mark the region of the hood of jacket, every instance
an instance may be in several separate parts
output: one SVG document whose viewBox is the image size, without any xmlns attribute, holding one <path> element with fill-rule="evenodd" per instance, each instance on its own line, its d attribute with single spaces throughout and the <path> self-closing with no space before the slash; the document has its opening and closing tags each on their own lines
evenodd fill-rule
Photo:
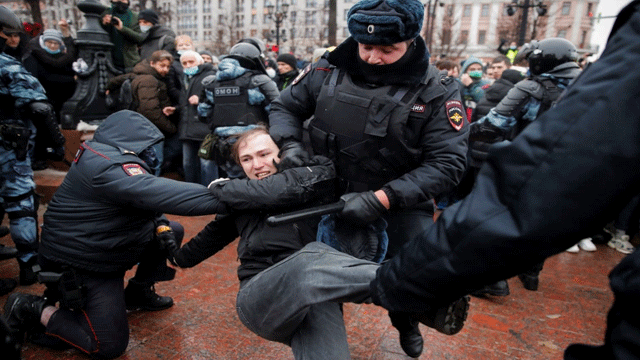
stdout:
<svg viewBox="0 0 640 360">
<path fill-rule="evenodd" d="M 237 59 L 230 58 L 224 58 L 218 66 L 218 71 L 216 74 L 216 79 L 219 81 L 229 80 L 237 78 L 241 76 L 249 70 L 241 66 Z"/>
<path fill-rule="evenodd" d="M 559 65 L 555 67 L 550 71 L 541 75 L 547 74 L 551 75 L 557 78 L 563 78 L 572 79 L 576 77 L 580 74 L 581 70 L 580 66 L 574 62 L 568 62 Z"/>
<path fill-rule="evenodd" d="M 138 154 L 149 147 L 158 143 L 164 139 L 163 135 L 157 127 L 141 114 L 128 110 L 123 110 L 112 114 L 105 119 L 99 126 L 94 135 L 93 141 L 115 147 L 119 149 L 121 153 L 131 153 Z"/>
</svg>

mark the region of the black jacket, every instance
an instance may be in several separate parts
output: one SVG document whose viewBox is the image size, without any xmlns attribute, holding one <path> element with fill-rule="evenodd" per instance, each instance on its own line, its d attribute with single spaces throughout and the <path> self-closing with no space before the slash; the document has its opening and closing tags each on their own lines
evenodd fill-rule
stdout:
<svg viewBox="0 0 640 360">
<path fill-rule="evenodd" d="M 198 66 L 198 73 L 192 77 L 188 78 L 185 91 L 182 92 L 182 97 L 180 103 L 180 111 L 179 136 L 180 140 L 189 140 L 200 141 L 204 140 L 205 136 L 210 133 L 209 126 L 198 119 L 197 105 L 190 105 L 188 100 L 191 96 L 195 95 L 199 96 L 200 101 L 203 101 L 204 86 L 202 82 L 204 78 L 216 74 L 212 64 L 205 63 Z"/>
<path fill-rule="evenodd" d="M 518 82 L 524 79 L 523 75 L 515 76 L 511 76 L 515 73 L 520 74 L 515 70 L 506 69 L 507 75 L 506 77 L 503 71 L 502 77 L 494 82 L 485 92 L 484 98 L 478 102 L 472 116 L 471 122 L 474 122 L 479 119 L 488 114 L 490 110 L 498 104 L 507 94 L 512 87 Z"/>
<path fill-rule="evenodd" d="M 103 121 L 96 131 L 93 140 L 83 143 L 75 160 L 62 183 L 54 195 L 45 213 L 39 253 L 49 260 L 96 272 L 112 273 L 128 269 L 139 261 L 143 247 L 152 239 L 158 221 L 163 221 L 162 213 L 182 215 L 199 215 L 212 214 L 225 210 L 218 198 L 202 185 L 176 181 L 151 175 L 151 168 L 136 155 L 162 140 L 162 134 L 154 125 L 140 114 L 125 110 L 113 114 Z"/>
<path fill-rule="evenodd" d="M 530 125 L 507 146 L 494 147 L 479 174 L 473 191 L 463 200 L 446 209 L 431 228 L 424 235 L 405 245 L 397 255 L 379 269 L 371 287 L 373 302 L 390 310 L 417 311 L 458 298 L 483 286 L 521 273 L 548 257 L 561 252 L 598 230 L 625 206 L 629 199 L 640 192 L 640 72 L 630 71 L 640 62 L 640 1 L 635 0 L 618 15 L 607 45 L 599 60 L 586 68 L 567 90 L 558 103 Z M 591 350 L 584 358 L 637 359 L 640 346 L 640 320 L 637 309 L 640 298 L 640 250 L 622 260 L 610 275 L 612 288 L 616 298 L 609 320 L 603 355 Z M 432 251 L 431 243 L 447 244 L 449 251 Z"/>
<path fill-rule="evenodd" d="M 294 253 L 308 243 L 316 240 L 318 218 L 312 218 L 289 224 L 271 227 L 266 224 L 267 217 L 276 214 L 314 206 L 323 201 L 330 200 L 333 195 L 335 174 L 334 167 L 328 159 L 321 157 L 314 157 L 315 165 L 289 169 L 260 180 L 238 179 L 225 182 L 211 190 L 223 202 L 235 211 L 229 215 L 217 216 L 215 221 L 208 224 L 203 230 L 180 249 L 175 256 L 177 264 L 182 267 L 193 267 L 219 251 L 240 236 L 238 247 L 238 256 L 240 263 L 238 274 L 240 281 L 246 280 Z"/>
<path fill-rule="evenodd" d="M 385 184 L 384 189 L 390 199 L 392 208 L 406 209 L 429 200 L 438 194 L 448 190 L 458 183 L 464 170 L 466 161 L 468 127 L 465 119 L 461 119 L 461 129 L 456 131 L 447 115 L 447 104 L 460 103 L 460 92 L 452 79 L 448 79 L 434 67 L 428 64 L 428 54 L 425 43 L 418 36 L 414 53 L 417 59 L 409 61 L 406 66 L 391 73 L 380 75 L 381 79 L 403 86 L 422 87 L 418 102 L 415 112 L 406 119 L 388 125 L 388 136 L 407 151 L 414 154 L 418 164 L 411 170 Z M 287 87 L 271 105 L 270 119 L 270 132 L 279 145 L 291 140 L 302 141 L 303 122 L 316 112 L 316 101 L 327 77 L 335 66 L 345 70 L 355 78 L 361 77 L 361 67 L 357 59 L 357 43 L 350 37 L 333 51 L 305 69 L 305 74 L 298 82 Z M 349 121 L 348 114 L 334 114 L 335 121 Z M 342 169 L 337 166 L 337 173 L 340 178 Z M 420 112 L 427 112 L 426 121 Z M 366 91 L 366 86 L 362 86 L 362 91 Z"/>
<path fill-rule="evenodd" d="M 139 46 L 139 51 L 141 60 L 145 59 L 149 60 L 153 52 L 160 50 L 164 50 L 173 53 L 175 49 L 175 34 L 172 30 L 165 26 L 159 25 L 154 25 L 147 33 L 143 33 L 144 38 Z M 162 43 L 160 44 L 161 39 Z"/>
</svg>

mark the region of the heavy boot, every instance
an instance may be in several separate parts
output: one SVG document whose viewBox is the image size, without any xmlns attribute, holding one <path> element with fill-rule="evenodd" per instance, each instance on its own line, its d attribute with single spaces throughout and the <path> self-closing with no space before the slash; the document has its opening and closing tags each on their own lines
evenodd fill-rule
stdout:
<svg viewBox="0 0 640 360">
<path fill-rule="evenodd" d="M 18 255 L 18 251 L 15 247 L 10 247 L 0 244 L 0 260 L 11 259 L 9 258 L 14 258 Z"/>
<path fill-rule="evenodd" d="M 416 313 L 412 314 L 413 318 L 423 324 L 436 330 L 441 333 L 448 335 L 453 335 L 461 331 L 468 314 L 470 296 L 465 296 L 445 306 L 421 313 Z"/>
<path fill-rule="evenodd" d="M 46 305 L 46 298 L 30 294 L 16 293 L 12 293 L 8 298 L 4 306 L 4 314 L 7 325 L 18 334 L 18 340 L 23 341 L 25 332 L 40 324 L 41 313 Z"/>
<path fill-rule="evenodd" d="M 537 291 L 539 286 L 539 275 L 543 267 L 544 262 L 537 264 L 533 267 L 527 271 L 518 275 L 519 278 L 522 282 L 525 289 L 532 291 Z"/>
<path fill-rule="evenodd" d="M 171 297 L 159 296 L 155 291 L 153 283 L 140 282 L 134 279 L 130 279 L 128 285 L 125 290 L 125 299 L 127 310 L 138 310 L 157 311 L 166 309 L 173 306 L 173 301 Z"/>
<path fill-rule="evenodd" d="M 17 286 L 17 282 L 13 279 L 6 278 L 8 279 L 0 279 L 0 296 L 2 296 L 11 292 Z"/>
<path fill-rule="evenodd" d="M 400 343 L 403 350 L 408 356 L 415 358 L 419 357 L 423 350 L 423 346 L 424 342 L 419 329 L 418 321 L 413 319 L 409 313 L 395 312 L 390 312 L 389 315 L 393 326 L 398 330 Z"/>
<path fill-rule="evenodd" d="M 493 284 L 487 285 L 471 294 L 475 296 L 482 297 L 489 295 L 494 296 L 506 296 L 510 294 L 509 286 L 507 280 L 502 280 Z"/>
<path fill-rule="evenodd" d="M 19 282 L 21 286 L 26 286 L 31 285 L 37 282 L 37 271 L 33 269 L 38 263 L 38 259 L 37 255 L 31 257 L 26 263 L 18 259 L 19 269 L 20 269 L 19 274 Z"/>
</svg>

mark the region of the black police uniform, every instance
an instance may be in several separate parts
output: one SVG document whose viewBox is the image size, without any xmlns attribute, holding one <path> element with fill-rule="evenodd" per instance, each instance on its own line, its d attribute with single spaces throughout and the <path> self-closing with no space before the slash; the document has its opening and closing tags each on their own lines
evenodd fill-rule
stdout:
<svg viewBox="0 0 640 360">
<path fill-rule="evenodd" d="M 464 171 L 467 146 L 467 126 L 458 89 L 453 80 L 428 64 L 428 53 L 424 42 L 419 36 L 410 47 L 407 54 L 388 74 L 366 74 L 367 65 L 358 60 L 357 42 L 350 37 L 324 58 L 304 69 L 302 73 L 272 104 L 270 116 L 270 132 L 281 147 L 289 141 L 302 141 L 302 122 L 314 114 L 308 129 L 314 153 L 331 157 L 336 165 L 338 177 L 343 181 L 342 192 L 356 192 L 383 189 L 389 198 L 392 210 L 386 218 L 389 223 L 389 255 L 393 255 L 406 240 L 425 229 L 432 220 L 433 210 L 432 197 L 456 185 Z"/>
<path fill-rule="evenodd" d="M 603 226 L 611 216 L 621 210 L 629 198 L 640 192 L 640 103 L 637 98 L 640 87 L 640 73 L 632 70 L 640 60 L 640 1 L 636 0 L 623 9 L 614 25 L 608 44 L 599 60 L 583 71 L 556 105 L 530 125 L 510 144 L 493 149 L 478 176 L 474 189 L 465 199 L 445 210 L 433 227 L 406 245 L 398 255 L 382 266 L 371 286 L 374 303 L 393 310 L 408 310 L 417 309 L 459 297 L 472 291 L 480 284 L 492 283 L 507 276 L 514 276 L 546 258 L 563 251 Z M 616 298 L 608 316 L 604 345 L 596 347 L 577 345 L 570 346 L 565 353 L 565 359 L 640 359 L 640 319 L 637 307 L 640 295 L 640 251 L 636 250 L 621 261 L 610 274 L 611 286 Z M 433 253 L 425 246 L 434 242 L 446 243 L 451 250 L 441 254 Z"/>
<path fill-rule="evenodd" d="M 46 331 L 89 354 L 108 358 L 117 357 L 125 351 L 129 335 L 122 282 L 125 271 L 139 263 L 135 277 L 129 283 L 128 291 L 134 279 L 138 285 L 151 287 L 154 282 L 173 279 L 173 272 L 165 266 L 166 260 L 154 238 L 157 226 L 169 224 L 161 213 L 184 215 L 201 215 L 217 213 L 225 208 L 205 186 L 155 177 L 150 167 L 138 155 L 163 139 L 162 133 L 148 120 L 138 113 L 125 110 L 110 115 L 98 128 L 93 139 L 82 144 L 66 177 L 54 195 L 44 215 L 40 253 L 40 262 L 44 270 L 73 269 L 79 276 L 85 296 L 85 305 L 80 307 L 84 311 L 75 311 L 62 307 L 50 319 Z"/>
</svg>

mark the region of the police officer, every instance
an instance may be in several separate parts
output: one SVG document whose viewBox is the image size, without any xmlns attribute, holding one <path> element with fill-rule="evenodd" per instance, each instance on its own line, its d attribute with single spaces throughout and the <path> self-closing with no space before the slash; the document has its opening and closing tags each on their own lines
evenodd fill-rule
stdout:
<svg viewBox="0 0 640 360">
<path fill-rule="evenodd" d="M 341 216 L 357 223 L 368 223 L 382 216 L 388 223 L 389 255 L 393 256 L 408 240 L 421 233 L 433 222 L 433 196 L 456 186 L 464 170 L 467 147 L 467 125 L 458 87 L 452 80 L 429 64 L 429 54 L 424 41 L 419 35 L 423 19 L 423 5 L 418 1 L 363 0 L 354 5 L 348 12 L 348 25 L 351 36 L 331 52 L 327 53 L 318 62 L 306 67 L 272 104 L 270 116 L 270 132 L 281 148 L 281 167 L 301 165 L 308 156 L 302 144 L 303 121 L 314 115 L 309 125 L 309 134 L 313 151 L 334 159 L 346 202 Z M 423 342 L 417 323 L 407 314 L 393 313 L 391 317 L 392 323 L 399 331 L 401 345 L 408 355 L 416 357 L 422 353 Z M 462 328 L 468 306 L 466 297 L 449 304 L 440 304 L 450 316 L 447 326 L 436 322 L 429 325 L 444 333 L 453 334 Z M 435 243 L 428 246 L 436 253 L 444 251 Z M 440 307 L 413 309 L 426 312 Z"/>
<path fill-rule="evenodd" d="M 10 219 L 11 236 L 19 252 L 18 259 L 20 270 L 20 277 L 19 281 L 21 285 L 30 285 L 36 282 L 36 276 L 31 267 L 37 263 L 38 238 L 37 219 L 38 200 L 36 196 L 29 154 L 34 145 L 35 133 L 35 123 L 42 125 L 42 129 L 48 131 L 59 153 L 64 151 L 63 147 L 65 140 L 59 129 L 52 105 L 48 102 L 43 86 L 22 65 L 19 60 L 1 52 L 0 57 L 0 140 L 2 145 L 0 149 L 1 177 L 2 185 L 0 191 L 3 206 Z M 0 6 L 0 19 L 3 31 L 7 29 L 17 30 L 21 27 L 20 22 L 12 12 L 4 7 Z"/>
<path fill-rule="evenodd" d="M 217 138 L 216 151 L 217 156 L 215 160 L 219 167 L 231 178 L 244 177 L 244 172 L 229 156 L 231 143 L 227 141 L 230 137 L 245 131 L 259 123 L 266 123 L 268 118 L 267 110 L 272 101 L 278 97 L 279 93 L 276 83 L 267 75 L 261 56 L 260 44 L 251 38 L 243 40 L 232 47 L 229 53 L 220 63 L 216 74 L 203 79 L 205 97 L 198 106 L 199 119 L 207 123 Z"/>
<path fill-rule="evenodd" d="M 61 280 L 49 282 L 45 297 L 16 293 L 11 294 L 5 305 L 5 317 L 11 328 L 22 332 L 41 323 L 45 328 L 32 331 L 31 339 L 50 340 L 49 334 L 93 356 L 104 358 L 114 358 L 121 355 L 126 349 L 129 337 L 126 310 L 161 310 L 173 306 L 173 299 L 157 295 L 154 289 L 154 282 L 172 280 L 176 271 L 166 266 L 166 257 L 159 245 L 164 237 L 175 238 L 179 243 L 183 229 L 176 223 L 170 223 L 162 214 L 196 215 L 213 214 L 225 209 L 216 198 L 205 186 L 155 177 L 151 173 L 156 161 L 153 145 L 163 141 L 163 135 L 151 122 L 138 113 L 124 110 L 107 117 L 97 129 L 93 139 L 82 144 L 65 179 L 54 195 L 45 213 L 39 261 L 44 273 L 61 274 Z M 125 271 L 138 264 L 135 275 L 124 290 L 123 281 Z M 60 308 L 51 306 L 60 300 Z"/>
<path fill-rule="evenodd" d="M 470 143 L 472 162 L 473 168 L 479 168 L 482 164 L 492 143 L 514 139 L 523 129 L 549 109 L 572 80 L 580 74 L 581 70 L 577 63 L 578 55 L 576 47 L 566 39 L 560 38 L 550 38 L 537 42 L 532 42 L 529 48 L 523 51 L 529 51 L 528 59 L 530 67 L 531 77 L 516 84 L 490 113 L 476 122 L 471 126 Z M 540 263 L 519 276 L 525 288 L 532 291 L 537 290 L 539 283 L 539 275 L 544 264 Z M 474 294 L 478 295 L 493 295 L 509 293 L 507 280 L 503 280 L 496 283 L 488 285 Z"/>
<path fill-rule="evenodd" d="M 435 299 L 452 299 L 474 290 L 479 283 L 491 283 L 507 276 L 514 276 L 546 258 L 561 252 L 599 229 L 625 206 L 629 198 L 640 191 L 640 100 L 640 72 L 631 70 L 640 62 L 640 1 L 636 0 L 625 7 L 618 16 L 600 59 L 584 70 L 554 107 L 528 126 L 513 142 L 493 148 L 479 174 L 471 194 L 444 211 L 434 226 L 404 247 L 398 255 L 382 266 L 371 285 L 374 303 L 395 310 L 410 309 L 431 305 Z M 640 250 L 636 249 L 634 253 L 627 255 L 608 275 L 615 299 L 608 315 L 604 342 L 601 346 L 572 345 L 565 350 L 564 359 L 638 359 L 640 346 L 640 318 L 638 310 L 640 295 Z M 451 251 L 440 254 L 431 253 L 424 245 L 435 241 L 447 243 Z"/>
</svg>

